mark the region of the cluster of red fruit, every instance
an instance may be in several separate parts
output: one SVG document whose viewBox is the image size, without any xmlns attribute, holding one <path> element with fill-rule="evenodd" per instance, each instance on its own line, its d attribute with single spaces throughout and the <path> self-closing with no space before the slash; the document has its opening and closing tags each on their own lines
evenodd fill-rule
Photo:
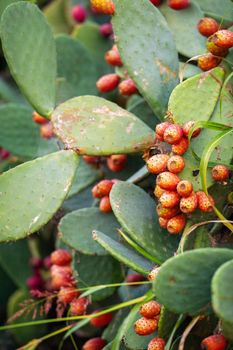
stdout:
<svg viewBox="0 0 233 350">
<path fill-rule="evenodd" d="M 142 305 L 139 311 L 142 317 L 135 322 L 134 327 L 135 332 L 140 336 L 145 336 L 149 335 L 153 333 L 157 330 L 160 316 L 161 307 L 159 303 L 153 300 Z M 149 350 L 164 350 L 165 346 L 165 342 L 162 338 L 154 337 L 150 342 L 147 348 Z"/>
<path fill-rule="evenodd" d="M 32 257 L 30 260 L 30 265 L 32 269 L 33 273 L 27 280 L 26 283 L 28 288 L 30 292 L 37 291 L 42 291 L 46 289 L 46 283 L 43 278 L 43 271 L 48 270 L 50 267 L 50 257 L 46 257 L 45 259 L 42 259 L 38 257 Z"/>
<path fill-rule="evenodd" d="M 127 160 L 127 155 L 121 154 L 117 154 L 119 155 L 112 155 L 106 158 L 107 157 L 89 156 L 83 156 L 83 158 L 85 161 L 87 163 L 98 167 L 98 166 L 102 165 L 106 163 L 107 166 L 109 170 L 110 170 L 113 172 L 118 172 L 123 170 L 126 164 Z"/>
<path fill-rule="evenodd" d="M 157 208 L 160 226 L 167 229 L 172 234 L 178 234 L 184 229 L 186 222 L 186 215 L 192 213 L 198 208 L 203 212 L 209 212 L 213 211 L 214 201 L 210 194 L 208 197 L 203 191 L 194 192 L 192 182 L 185 180 L 181 180 L 177 174 L 182 172 L 185 166 L 185 161 L 182 155 L 188 150 L 189 144 L 188 136 L 190 131 L 194 125 L 194 121 L 189 121 L 184 124 L 182 128 L 179 124 L 173 124 L 168 122 L 164 122 L 156 126 L 156 138 L 157 142 L 165 142 L 171 146 L 172 154 L 158 154 L 154 155 L 147 160 L 147 167 L 150 173 L 157 174 L 156 185 L 154 192 L 159 201 Z M 228 179 L 230 174 L 229 169 L 223 165 L 216 165 L 212 170 L 212 176 L 215 181 L 224 181 Z M 192 132 L 192 138 L 197 137 L 200 133 L 202 129 L 198 128 Z"/>
<path fill-rule="evenodd" d="M 97 199 L 100 199 L 99 208 L 101 212 L 106 213 L 112 211 L 110 200 L 109 196 L 113 185 L 120 180 L 112 179 L 114 180 L 105 179 L 101 181 L 93 187 L 92 192 L 93 197 Z"/>
<path fill-rule="evenodd" d="M 42 116 L 36 112 L 34 111 L 32 115 L 32 118 L 34 122 L 40 125 L 40 136 L 45 139 L 49 139 L 53 137 L 54 137 L 53 126 L 51 122 L 46 118 Z"/>
</svg>

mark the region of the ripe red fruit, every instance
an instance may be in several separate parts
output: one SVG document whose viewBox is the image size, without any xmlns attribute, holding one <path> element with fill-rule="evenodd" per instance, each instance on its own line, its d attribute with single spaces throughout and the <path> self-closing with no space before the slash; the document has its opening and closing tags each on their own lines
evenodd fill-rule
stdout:
<svg viewBox="0 0 233 350">
<path fill-rule="evenodd" d="M 144 336 L 149 335 L 156 331 L 158 326 L 158 321 L 155 319 L 150 319 L 143 317 L 142 317 L 135 322 L 134 327 L 135 333 L 139 335 Z"/>
<path fill-rule="evenodd" d="M 161 0 L 150 0 L 151 3 L 157 7 L 161 4 Z"/>
<path fill-rule="evenodd" d="M 193 121 L 190 121 L 186 122 L 183 126 L 183 133 L 185 137 L 188 137 L 189 133 L 189 132 L 194 125 L 196 123 Z M 194 138 L 198 136 L 201 132 L 201 128 L 198 128 L 194 130 L 191 137 Z"/>
<path fill-rule="evenodd" d="M 212 173 L 212 178 L 216 181 L 225 181 L 229 179 L 230 173 L 229 168 L 224 165 L 217 165 L 215 166 L 214 166 L 211 173 Z"/>
<path fill-rule="evenodd" d="M 43 259 L 42 259 L 38 257 L 32 257 L 30 260 L 30 265 L 33 269 L 37 270 L 43 267 Z"/>
<path fill-rule="evenodd" d="M 59 292 L 58 295 L 58 300 L 64 304 L 69 304 L 73 301 L 72 300 L 76 298 L 79 294 L 76 288 L 74 287 L 62 287 Z"/>
<path fill-rule="evenodd" d="M 113 155 L 108 158 L 107 159 L 107 165 L 110 170 L 114 172 L 118 172 L 124 169 L 125 165 L 127 161 L 127 155 L 121 154 L 117 155 Z"/>
<path fill-rule="evenodd" d="M 0 148 L 0 158 L 3 160 L 5 160 L 9 158 L 11 154 L 10 153 L 10 152 L 5 149 L 1 147 Z"/>
<path fill-rule="evenodd" d="M 115 6 L 112 0 L 91 0 L 91 4 L 94 10 L 98 13 L 109 15 L 113 15 L 115 11 Z"/>
<path fill-rule="evenodd" d="M 113 34 L 112 24 L 110 23 L 105 23 L 99 26 L 101 27 L 99 28 L 100 32 L 103 37 L 107 38 Z"/>
<path fill-rule="evenodd" d="M 105 196 L 108 196 L 112 188 L 113 184 L 114 183 L 110 180 L 106 179 L 99 182 L 99 183 L 92 188 L 92 194 L 94 198 L 101 198 Z"/>
<path fill-rule="evenodd" d="M 84 297 L 79 297 L 81 298 L 75 299 L 71 302 L 70 309 L 71 315 L 76 316 L 80 316 L 85 314 L 86 312 L 87 307 L 89 303 L 89 302 L 88 298 Z"/>
<path fill-rule="evenodd" d="M 187 197 L 191 194 L 193 190 L 193 186 L 191 182 L 186 180 L 183 180 L 179 182 L 177 186 L 177 189 L 176 189 L 178 193 L 181 197 Z"/>
<path fill-rule="evenodd" d="M 103 93 L 109 92 L 113 90 L 118 86 L 120 79 L 120 78 L 117 74 L 113 73 L 102 76 L 97 82 L 96 85 L 98 90 Z"/>
<path fill-rule="evenodd" d="M 106 344 L 107 344 L 105 340 L 101 338 L 94 338 L 90 339 L 86 342 L 85 343 L 82 348 L 82 350 L 100 350 L 104 348 Z"/>
<path fill-rule="evenodd" d="M 177 192 L 173 191 L 165 191 L 161 196 L 159 200 L 160 200 L 161 205 L 165 208 L 171 208 L 175 207 L 179 204 L 180 200 L 180 197 Z"/>
<path fill-rule="evenodd" d="M 174 10 L 181 10 L 187 8 L 189 6 L 190 2 L 189 0 L 168 0 L 168 6 Z"/>
<path fill-rule="evenodd" d="M 223 48 L 228 49 L 232 48 L 233 46 L 233 32 L 229 30 L 219 30 L 209 38 L 209 41 L 211 41 L 216 45 Z"/>
<path fill-rule="evenodd" d="M 32 276 L 27 279 L 26 283 L 29 290 L 35 290 L 39 289 L 40 290 L 43 286 L 44 283 L 42 278 L 40 274 L 36 274 Z"/>
<path fill-rule="evenodd" d="M 165 122 L 158 124 L 156 127 L 155 131 L 157 136 L 160 137 L 160 141 L 164 141 L 163 140 L 164 133 L 167 127 L 171 125 L 172 124 L 168 122 Z"/>
<path fill-rule="evenodd" d="M 167 167 L 170 172 L 176 174 L 182 172 L 185 166 L 185 159 L 178 155 L 173 155 L 175 156 L 170 157 L 167 163 Z"/>
<path fill-rule="evenodd" d="M 40 136 L 45 139 L 49 139 L 53 137 L 54 135 L 53 130 L 53 126 L 51 122 L 48 122 L 48 123 L 41 125 L 40 130 Z"/>
<path fill-rule="evenodd" d="M 210 39 L 208 39 L 206 43 L 207 49 L 209 52 L 216 56 L 224 57 L 228 54 L 229 50 L 228 49 L 217 46 L 214 42 L 211 41 L 211 37 Z"/>
<path fill-rule="evenodd" d="M 72 9 L 72 16 L 75 21 L 79 23 L 83 23 L 86 20 L 87 14 L 85 7 L 80 4 L 75 6 Z"/>
<path fill-rule="evenodd" d="M 162 203 L 159 203 L 156 208 L 156 209 L 158 216 L 164 219 L 170 219 L 179 213 L 180 210 L 179 207 L 169 208 L 165 208 L 160 204 Z"/>
<path fill-rule="evenodd" d="M 99 206 L 100 211 L 104 213 L 107 213 L 112 211 L 112 209 L 109 196 L 103 196 L 105 197 L 101 198 Z"/>
<path fill-rule="evenodd" d="M 52 265 L 50 271 L 52 277 L 53 277 L 60 274 L 60 275 L 71 276 L 72 276 L 73 272 L 73 271 L 70 265 L 61 266 L 57 265 Z"/>
<path fill-rule="evenodd" d="M 141 315 L 146 318 L 153 318 L 157 316 L 160 313 L 161 307 L 159 303 L 153 300 L 142 305 L 139 312 L 140 312 Z"/>
<path fill-rule="evenodd" d="M 219 27 L 220 26 L 218 22 L 212 18 L 206 17 L 204 18 L 202 18 L 198 23 L 198 27 L 197 25 L 198 30 L 203 36 L 208 37 L 212 35 L 216 32 L 218 31 Z"/>
<path fill-rule="evenodd" d="M 204 71 L 207 71 L 216 67 L 221 61 L 221 59 L 217 57 L 216 57 L 210 53 L 207 53 L 198 58 L 198 67 Z"/>
<path fill-rule="evenodd" d="M 167 228 L 168 232 L 172 234 L 179 234 L 184 228 L 186 223 L 186 219 L 185 215 L 181 214 L 172 218 L 168 221 Z"/>
<path fill-rule="evenodd" d="M 45 269 L 50 269 L 50 267 L 52 266 L 51 259 L 51 258 L 52 257 L 48 256 L 44 258 L 43 261 L 43 265 Z"/>
<path fill-rule="evenodd" d="M 162 197 L 160 196 L 166 191 L 159 186 L 157 184 L 154 191 L 154 195 L 158 198 Z"/>
<path fill-rule="evenodd" d="M 153 156 L 147 160 L 147 167 L 149 172 L 154 174 L 158 174 L 166 170 L 167 166 L 167 164 L 169 157 L 167 154 L 158 154 Z"/>
<path fill-rule="evenodd" d="M 172 146 L 172 151 L 173 153 L 178 155 L 182 155 L 188 150 L 189 146 L 189 142 L 187 138 L 186 137 L 182 137 L 180 141 L 177 143 L 173 145 Z"/>
<path fill-rule="evenodd" d="M 179 182 L 180 182 L 180 178 L 177 175 L 170 172 L 163 172 L 157 176 L 156 183 L 158 185 L 162 188 L 166 190 L 171 191 L 176 190 L 176 188 Z"/>
<path fill-rule="evenodd" d="M 51 260 L 52 264 L 62 266 L 69 264 L 72 260 L 72 256 L 71 255 L 67 250 L 63 249 L 56 249 L 51 255 Z"/>
<path fill-rule="evenodd" d="M 43 125 L 43 124 L 47 124 L 49 121 L 48 119 L 40 115 L 36 112 L 34 111 L 32 115 L 32 118 L 35 123 Z"/>
<path fill-rule="evenodd" d="M 128 80 L 124 80 L 118 85 L 119 93 L 123 96 L 130 96 L 134 94 L 138 91 L 136 86 L 133 80 L 131 79 L 126 79 Z"/>
<path fill-rule="evenodd" d="M 164 141 L 168 143 L 173 145 L 174 144 L 178 143 L 181 139 L 183 135 L 183 131 L 181 126 L 177 124 L 171 124 L 165 129 L 163 137 L 164 137 Z"/>
<path fill-rule="evenodd" d="M 98 164 L 100 160 L 100 157 L 96 156 L 83 156 L 84 161 L 89 164 L 94 165 Z"/>
<path fill-rule="evenodd" d="M 196 194 L 194 193 L 196 192 L 192 192 L 188 197 L 183 197 L 180 201 L 180 208 L 182 212 L 187 214 L 195 211 L 198 205 L 198 199 Z"/>
<path fill-rule="evenodd" d="M 166 218 L 159 217 L 159 223 L 160 227 L 161 227 L 165 229 L 167 228 L 167 224 L 169 220 L 170 219 L 164 219 Z"/>
<path fill-rule="evenodd" d="M 72 277 L 72 270 L 70 266 L 69 265 L 65 266 L 63 266 L 53 265 L 51 268 L 51 288 L 55 290 L 57 290 L 61 288 L 62 287 L 70 287 L 74 286 L 74 281 Z"/>
<path fill-rule="evenodd" d="M 105 54 L 105 59 L 107 63 L 113 66 L 122 66 L 122 63 L 120 55 L 116 45 L 114 45 L 114 47 Z"/>
<path fill-rule="evenodd" d="M 138 273 L 133 273 L 129 275 L 128 275 L 126 279 L 126 282 L 129 283 L 141 282 L 147 280 L 144 278 L 146 277 Z M 140 285 L 133 285 L 130 287 L 137 287 Z"/>
<path fill-rule="evenodd" d="M 204 192 L 200 191 L 196 193 L 198 200 L 198 206 L 201 211 L 205 212 L 209 212 L 213 211 L 214 201 L 213 197 L 209 195 L 207 196 Z"/>
<path fill-rule="evenodd" d="M 112 320 L 113 319 L 113 315 L 112 313 L 108 313 L 103 315 L 102 315 L 91 319 L 90 321 L 91 325 L 98 328 L 100 327 L 104 327 L 108 325 Z M 101 310 L 96 310 L 96 311 L 92 313 L 94 314 L 100 311 Z"/>
<path fill-rule="evenodd" d="M 201 343 L 201 348 L 204 350 L 225 350 L 227 346 L 227 342 L 224 336 L 220 334 L 215 334 L 217 335 L 212 335 L 204 339 Z"/>
<path fill-rule="evenodd" d="M 153 338 L 148 345 L 148 346 L 147 350 L 164 350 L 166 342 L 161 338 L 155 337 L 157 338 Z"/>
</svg>

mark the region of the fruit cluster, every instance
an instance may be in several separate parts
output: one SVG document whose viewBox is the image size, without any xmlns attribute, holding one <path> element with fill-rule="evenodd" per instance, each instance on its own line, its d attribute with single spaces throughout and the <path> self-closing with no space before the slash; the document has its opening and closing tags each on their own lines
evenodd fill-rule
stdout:
<svg viewBox="0 0 233 350">
<path fill-rule="evenodd" d="M 106 213 L 112 211 L 110 200 L 109 196 L 113 185 L 120 180 L 118 180 L 112 179 L 114 180 L 105 179 L 101 181 L 92 188 L 92 194 L 94 198 L 99 199 L 100 199 L 99 208 L 101 212 Z"/>
<path fill-rule="evenodd" d="M 45 139 L 51 139 L 54 135 L 53 130 L 53 126 L 51 122 L 46 118 L 45 118 L 34 111 L 32 115 L 32 118 L 35 123 L 40 125 L 40 136 Z"/>
<path fill-rule="evenodd" d="M 156 186 L 154 192 L 159 201 L 157 208 L 160 226 L 167 229 L 170 234 L 179 234 L 184 228 L 186 224 L 186 215 L 193 213 L 198 208 L 203 212 L 212 212 L 214 205 L 214 199 L 209 195 L 207 196 L 203 191 L 194 192 L 192 183 L 186 180 L 182 180 L 177 174 L 181 173 L 185 167 L 185 159 L 181 156 L 188 150 L 189 144 L 189 134 L 194 126 L 194 121 L 189 121 L 184 124 L 182 128 L 179 124 L 173 124 L 168 122 L 164 122 L 156 126 L 156 142 L 164 142 L 171 146 L 172 154 L 157 154 L 147 159 L 147 168 L 150 173 L 158 175 L 156 179 Z M 228 179 L 230 174 L 229 169 L 223 165 L 217 165 L 212 170 L 212 176 L 215 181 L 224 181 Z M 201 131 L 200 128 L 194 130 L 191 137 L 197 137 Z"/>
</svg>

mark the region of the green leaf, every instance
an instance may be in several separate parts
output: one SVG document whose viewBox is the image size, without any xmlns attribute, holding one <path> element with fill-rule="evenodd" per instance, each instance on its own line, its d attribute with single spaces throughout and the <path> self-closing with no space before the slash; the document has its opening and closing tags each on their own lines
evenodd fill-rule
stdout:
<svg viewBox="0 0 233 350">
<path fill-rule="evenodd" d="M 220 21 L 222 20 L 220 19 L 227 19 L 231 21 L 232 23 L 233 11 L 233 5 L 231 1 L 232 0 L 220 0 L 222 1 L 216 0 L 210 0 L 212 1 L 206 0 L 196 0 L 196 1 L 207 15 L 212 17 L 218 16 Z"/>
<path fill-rule="evenodd" d="M 226 263 L 219 267 L 214 276 L 212 280 L 212 302 L 214 310 L 218 317 L 225 322 L 233 324 L 233 293 L 232 288 L 233 264 L 233 260 Z"/>
<path fill-rule="evenodd" d="M 131 77 L 135 82 L 140 92 L 150 105 L 158 117 L 162 118 L 166 110 L 168 98 L 171 92 L 178 82 L 178 57 L 173 38 L 165 20 L 159 11 L 149 1 L 139 0 L 128 0 L 122 1 L 118 0 L 116 3 L 116 12 L 112 21 L 118 47 L 123 61 Z"/>
<path fill-rule="evenodd" d="M 143 257 L 138 254 L 133 250 L 132 250 L 112 239 L 108 236 L 100 232 L 94 230 L 93 234 L 93 238 L 105 249 L 114 257 L 118 260 L 134 270 L 144 275 L 148 275 L 148 274 L 153 267 L 153 264 L 151 263 Z"/>
<path fill-rule="evenodd" d="M 219 248 L 203 248 L 186 252 L 170 259 L 163 264 L 156 278 L 156 283 L 154 283 L 154 290 L 159 302 L 169 309 L 169 310 L 179 314 L 186 313 L 193 315 L 202 314 L 208 309 L 211 299 L 211 280 L 216 270 L 227 261 L 233 259 L 233 251 L 229 249 Z"/>
<path fill-rule="evenodd" d="M 207 121 L 210 117 L 213 112 L 219 96 L 224 77 L 224 72 L 222 68 L 218 67 L 212 70 L 195 76 L 188 79 L 177 86 L 173 91 L 170 97 L 169 102 L 168 109 L 174 121 L 174 122 L 182 124 L 186 122 L 191 120 L 196 121 L 200 120 Z"/>
<path fill-rule="evenodd" d="M 8 6 L 16 2 L 17 2 L 21 0 L 1 0 L 0 5 L 0 17 L 1 17 L 3 13 L 7 6 Z"/>
<path fill-rule="evenodd" d="M 47 19 L 48 22 L 52 29 L 54 34 L 65 33 L 69 33 L 72 28 L 70 16 L 70 8 L 69 4 L 70 3 L 65 0 L 55 0 L 47 5 L 44 9 L 44 14 Z"/>
<path fill-rule="evenodd" d="M 8 84 L 4 79 L 0 78 L 0 101 L 7 102 L 12 102 L 16 103 L 24 101 L 23 100 L 22 96 L 18 94 L 18 91 Z"/>
<path fill-rule="evenodd" d="M 10 69 L 11 73 L 19 86 L 21 90 L 36 110 L 41 114 L 45 116 L 49 116 L 55 105 L 55 89 L 56 67 L 56 51 L 55 44 L 50 27 L 37 6 L 24 1 L 10 5 L 6 10 L 2 17 L 0 30 L 4 54 Z"/>
<path fill-rule="evenodd" d="M 152 130 L 132 114 L 113 103 L 102 98 L 91 96 L 81 96 L 83 97 L 74 98 L 62 104 L 56 108 L 52 115 L 55 133 L 65 144 L 68 149 L 75 149 L 79 154 L 100 155 L 104 155 L 126 153 L 135 153 L 143 151 L 152 145 L 154 141 L 154 134 Z"/>
<path fill-rule="evenodd" d="M 172 9 L 166 4 L 162 4 L 159 8 L 167 21 L 170 29 L 174 36 L 176 44 L 177 49 L 179 53 L 189 58 L 195 56 L 205 53 L 206 49 L 206 38 L 201 35 L 197 29 L 197 25 L 200 19 L 204 17 L 204 14 L 196 3 L 193 2 L 185 9 L 181 11 L 177 11 Z"/>
<path fill-rule="evenodd" d="M 152 255 L 156 258 L 158 263 L 162 262 L 173 255 L 177 249 L 179 240 L 176 236 L 172 236 L 166 231 L 160 228 L 155 210 L 155 203 L 148 194 L 138 187 L 132 184 L 122 182 L 114 185 L 110 194 L 110 198 L 113 211 L 124 230 L 141 246 Z"/>
<path fill-rule="evenodd" d="M 152 129 L 154 129 L 156 124 L 158 124 L 160 121 L 155 115 L 151 108 L 143 98 L 137 95 L 133 95 L 128 101 L 127 106 L 127 110 L 132 113 L 136 115 L 138 117 L 146 124 Z"/>
<path fill-rule="evenodd" d="M 178 319 L 178 315 L 173 313 L 163 306 L 161 309 L 161 310 L 158 327 L 158 336 L 164 339 L 164 340 L 168 340 Z"/>
<path fill-rule="evenodd" d="M 78 157 L 73 151 L 61 151 L 20 165 L 4 173 L 0 177 L 0 211 L 2 214 L 0 220 L 0 241 L 16 240 L 24 237 L 38 230 L 50 220 L 54 214 L 59 208 L 64 200 L 70 188 L 78 163 Z"/>
<path fill-rule="evenodd" d="M 111 237 L 117 240 L 118 236 L 116 229 L 119 228 L 119 224 L 112 213 L 106 214 L 100 212 L 99 208 L 88 208 L 86 209 L 81 209 L 68 214 L 62 219 L 59 225 L 59 231 L 61 234 L 61 238 L 67 245 L 76 250 L 85 254 L 92 255 L 108 255 L 107 251 L 94 241 L 92 237 L 92 231 L 96 229 L 97 230 L 105 231 L 109 232 Z"/>
</svg>

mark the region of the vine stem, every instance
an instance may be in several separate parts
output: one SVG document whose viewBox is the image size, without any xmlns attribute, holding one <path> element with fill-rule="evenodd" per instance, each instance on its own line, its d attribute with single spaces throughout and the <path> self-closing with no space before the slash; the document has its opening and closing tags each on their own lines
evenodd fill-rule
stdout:
<svg viewBox="0 0 233 350">
<path fill-rule="evenodd" d="M 184 348 L 185 342 L 189 334 L 193 328 L 197 323 L 200 320 L 201 316 L 196 316 L 198 317 L 194 318 L 186 328 L 183 334 L 182 335 L 179 345 L 179 346 L 178 350 L 184 350 Z"/>
</svg>

